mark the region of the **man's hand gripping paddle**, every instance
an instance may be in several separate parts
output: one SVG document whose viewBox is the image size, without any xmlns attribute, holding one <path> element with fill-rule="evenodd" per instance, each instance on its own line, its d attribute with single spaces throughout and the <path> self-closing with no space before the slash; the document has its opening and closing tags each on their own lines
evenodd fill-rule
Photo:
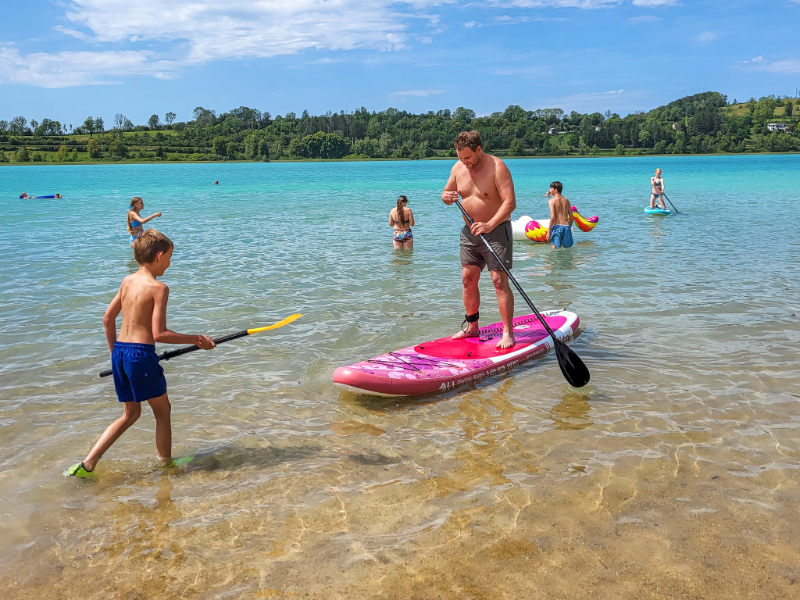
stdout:
<svg viewBox="0 0 800 600">
<path fill-rule="evenodd" d="M 555 334 L 511 273 L 505 266 L 500 258 L 482 234 L 478 235 L 489 250 L 495 257 L 513 284 L 535 314 L 547 332 L 550 334 L 557 359 L 561 371 L 568 383 L 574 387 L 583 387 L 589 382 L 590 378 L 589 370 L 575 352 L 567 346 L 564 342 L 557 338 Z M 455 203 L 461 211 L 471 226 L 475 222 L 465 210 L 458 199 Z"/>
<path fill-rule="evenodd" d="M 222 337 L 213 340 L 216 345 L 246 336 L 265 331 L 280 328 L 294 321 L 302 316 L 301 314 L 294 314 L 272 325 L 259 328 L 244 330 Z M 166 360 L 192 352 L 201 349 L 197 346 L 187 346 L 179 349 L 162 353 L 159 357 L 160 361 Z M 106 377 L 112 375 L 112 370 L 108 370 L 100 373 L 100 377 Z"/>
</svg>

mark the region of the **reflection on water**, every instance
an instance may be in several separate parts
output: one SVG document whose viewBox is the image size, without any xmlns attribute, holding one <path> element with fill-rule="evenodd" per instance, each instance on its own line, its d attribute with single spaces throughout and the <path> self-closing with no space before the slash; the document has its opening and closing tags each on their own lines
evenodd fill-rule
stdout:
<svg viewBox="0 0 800 600">
<path fill-rule="evenodd" d="M 65 253 L 57 223 L 43 205 L 5 203 L 0 239 L 0 434 L 0 588 L 10 599 L 205 598 L 586 598 L 720 598 L 793 598 L 800 580 L 797 511 L 800 495 L 800 328 L 793 303 L 800 289 L 792 270 L 800 244 L 795 230 L 744 245 L 736 220 L 757 218 L 777 203 L 795 210 L 798 157 L 658 157 L 668 161 L 680 207 L 717 189 L 744 211 L 734 217 L 722 214 L 656 219 L 640 213 L 641 186 L 656 165 L 648 158 L 509 162 L 518 190 L 542 188 L 542 171 L 556 168 L 602 220 L 591 233 L 575 232 L 576 244 L 566 252 L 519 241 L 514 248 L 514 273 L 540 310 L 570 306 L 581 318 L 581 334 L 571 343 L 593 373 L 590 387 L 570 389 L 551 356 L 449 393 L 413 399 L 368 398 L 338 391 L 329 380 L 334 367 L 455 332 L 463 317 L 458 252 L 460 217 L 437 199 L 450 166 L 447 162 L 4 167 L 0 194 L 31 187 L 67 189 L 73 209 L 81 212 L 89 253 Z M 196 456 L 180 469 L 161 469 L 153 458 L 153 418 L 148 409 L 99 464 L 99 483 L 64 480 L 60 472 L 82 456 L 119 409 L 111 383 L 96 376 L 108 363 L 101 316 L 124 276 L 137 269 L 124 239 L 125 214 L 108 197 L 130 198 L 133 188 L 175 217 L 158 224 L 179 248 L 164 279 L 171 289 L 169 327 L 179 331 L 223 333 L 304 313 L 293 325 L 165 364 L 170 387 L 176 456 Z M 394 252 L 374 223 L 386 213 L 376 200 L 398 187 L 415 196 L 429 232 L 414 252 Z M 484 276 L 481 290 L 486 319 L 498 319 L 491 284 Z M 335 193 L 350 209 L 346 215 L 327 215 L 324 200 Z M 215 220 L 213 239 L 191 219 L 199 212 Z M 321 223 L 349 237 L 317 236 L 314 229 Z M 225 188 L 196 183 L 224 179 Z"/>
</svg>

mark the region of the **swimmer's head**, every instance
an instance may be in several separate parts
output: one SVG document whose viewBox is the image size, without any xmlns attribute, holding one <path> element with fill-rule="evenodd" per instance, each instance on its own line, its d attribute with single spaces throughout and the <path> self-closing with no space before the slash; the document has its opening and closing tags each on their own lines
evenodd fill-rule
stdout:
<svg viewBox="0 0 800 600">
<path fill-rule="evenodd" d="M 559 194 L 561 194 L 563 189 L 563 185 L 560 181 L 555 181 L 550 184 L 550 190 L 554 190 Z"/>
<path fill-rule="evenodd" d="M 156 267 L 157 275 L 162 274 L 170 265 L 170 261 L 174 245 L 168 237 L 156 229 L 150 228 L 143 233 L 133 242 L 134 257 L 137 263 L 142 265 L 155 263 Z"/>
<path fill-rule="evenodd" d="M 660 176 L 662 172 L 663 171 L 659 168 L 657 168 L 655 172 L 656 176 Z"/>
<path fill-rule="evenodd" d="M 143 208 L 143 199 L 140 197 L 133 197 L 130 204 L 130 209 L 134 209 L 138 208 L 139 209 Z"/>
</svg>

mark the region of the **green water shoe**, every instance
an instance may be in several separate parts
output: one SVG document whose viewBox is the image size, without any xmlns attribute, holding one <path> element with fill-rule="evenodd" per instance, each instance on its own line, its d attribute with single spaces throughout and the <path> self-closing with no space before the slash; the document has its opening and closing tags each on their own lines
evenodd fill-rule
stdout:
<svg viewBox="0 0 800 600">
<path fill-rule="evenodd" d="M 97 474 L 92 471 L 88 471 L 84 466 L 82 461 L 72 466 L 64 472 L 64 477 L 76 477 L 88 480 L 96 481 L 98 478 Z"/>
<path fill-rule="evenodd" d="M 165 465 L 165 468 L 172 468 L 184 466 L 190 464 L 195 458 L 195 454 L 191 455 L 172 460 L 169 464 Z"/>
</svg>

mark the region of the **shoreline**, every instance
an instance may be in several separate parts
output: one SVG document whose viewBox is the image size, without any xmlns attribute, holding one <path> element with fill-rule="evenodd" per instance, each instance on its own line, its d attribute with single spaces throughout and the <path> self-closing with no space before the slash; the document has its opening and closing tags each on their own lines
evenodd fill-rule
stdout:
<svg viewBox="0 0 800 600">
<path fill-rule="evenodd" d="M 457 157 L 427 157 L 418 159 L 404 158 L 372 158 L 308 159 L 254 160 L 191 161 L 138 161 L 134 160 L 124 161 L 81 161 L 53 162 L 49 161 L 36 163 L 30 162 L 20 163 L 16 162 L 0 163 L 0 168 L 16 166 L 28 167 L 45 166 L 140 165 L 217 164 L 249 164 L 316 163 L 349 163 L 372 162 L 417 162 L 457 160 Z M 743 153 L 721 152 L 698 154 L 667 154 L 585 155 L 537 156 L 510 156 L 494 155 L 503 160 L 515 159 L 532 160 L 557 159 L 610 159 L 689 157 L 758 156 L 800 155 L 800 151 L 788 151 L 786 152 L 747 152 Z"/>
</svg>

